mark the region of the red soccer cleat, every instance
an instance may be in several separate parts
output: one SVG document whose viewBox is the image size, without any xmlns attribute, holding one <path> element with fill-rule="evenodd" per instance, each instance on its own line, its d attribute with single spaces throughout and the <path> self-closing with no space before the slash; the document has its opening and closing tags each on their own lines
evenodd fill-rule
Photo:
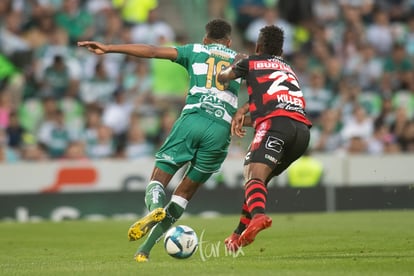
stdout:
<svg viewBox="0 0 414 276">
<path fill-rule="evenodd" d="M 238 250 L 241 246 L 239 242 L 240 235 L 236 233 L 232 233 L 229 237 L 224 240 L 225 245 L 227 250 L 231 252 L 237 252 Z"/>
<path fill-rule="evenodd" d="M 270 227 L 272 224 L 272 219 L 266 215 L 264 214 L 256 214 L 252 219 L 247 228 L 242 232 L 238 241 L 239 246 L 243 247 L 248 245 L 252 243 L 255 239 L 256 235 L 261 231 L 265 229 Z"/>
</svg>

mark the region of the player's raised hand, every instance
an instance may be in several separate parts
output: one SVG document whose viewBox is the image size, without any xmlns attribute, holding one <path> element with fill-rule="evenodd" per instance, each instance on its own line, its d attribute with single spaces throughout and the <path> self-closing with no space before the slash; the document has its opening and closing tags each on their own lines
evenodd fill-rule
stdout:
<svg viewBox="0 0 414 276">
<path fill-rule="evenodd" d="M 100 55 L 104 54 L 108 52 L 108 46 L 104 44 L 98 42 L 92 41 L 81 41 L 76 44 L 80 47 L 84 47 L 91 52 L 96 54 Z"/>
</svg>

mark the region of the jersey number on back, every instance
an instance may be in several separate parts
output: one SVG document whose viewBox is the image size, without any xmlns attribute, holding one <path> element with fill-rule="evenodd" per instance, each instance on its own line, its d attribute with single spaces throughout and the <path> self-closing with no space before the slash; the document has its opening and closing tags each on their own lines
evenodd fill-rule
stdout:
<svg viewBox="0 0 414 276">
<path fill-rule="evenodd" d="M 206 62 L 208 66 L 207 70 L 206 83 L 205 87 L 208 89 L 212 88 L 213 84 L 213 76 L 215 79 L 215 86 L 217 89 L 222 91 L 225 90 L 225 86 L 217 80 L 217 77 L 220 72 L 223 68 L 230 66 L 230 62 L 222 60 L 218 60 L 218 61 L 213 57 L 209 57 Z"/>
<path fill-rule="evenodd" d="M 272 95 L 280 91 L 284 91 L 289 90 L 288 94 L 289 94 L 296 97 L 302 97 L 303 95 L 302 91 L 299 89 L 299 85 L 295 77 L 291 74 L 284 72 L 280 71 L 276 71 L 271 74 L 267 77 L 271 80 L 274 80 L 272 84 L 267 91 L 267 94 Z M 298 87 L 298 91 L 292 91 L 287 87 L 281 84 L 286 81 L 297 87 Z"/>
</svg>

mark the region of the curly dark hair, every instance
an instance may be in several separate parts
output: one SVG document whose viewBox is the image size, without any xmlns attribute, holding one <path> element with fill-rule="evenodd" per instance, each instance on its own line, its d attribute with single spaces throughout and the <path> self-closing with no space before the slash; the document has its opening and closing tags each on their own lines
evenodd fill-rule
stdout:
<svg viewBox="0 0 414 276">
<path fill-rule="evenodd" d="M 230 24 L 226 21 L 221 19 L 213 19 L 207 23 L 205 27 L 206 35 L 209 39 L 215 40 L 230 39 L 232 28 Z"/>
<path fill-rule="evenodd" d="M 278 56 L 282 55 L 282 51 L 284 40 L 284 31 L 280 28 L 274 25 L 270 25 L 262 28 L 260 31 L 259 37 L 257 43 L 259 47 L 263 54 L 275 55 Z"/>
</svg>

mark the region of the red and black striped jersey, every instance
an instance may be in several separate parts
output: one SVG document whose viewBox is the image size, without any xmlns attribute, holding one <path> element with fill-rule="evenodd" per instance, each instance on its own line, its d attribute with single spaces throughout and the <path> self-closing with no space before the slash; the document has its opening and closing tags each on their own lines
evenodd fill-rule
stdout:
<svg viewBox="0 0 414 276">
<path fill-rule="evenodd" d="M 313 125 L 306 116 L 305 109 L 306 103 L 304 98 L 296 76 L 292 69 L 282 58 L 268 55 L 253 55 L 248 58 L 242 60 L 235 65 L 233 69 L 237 77 L 243 77 L 246 81 L 249 97 L 249 111 L 255 126 L 259 125 L 259 123 L 271 117 L 280 116 L 288 117 L 304 123 L 309 126 Z"/>
</svg>

